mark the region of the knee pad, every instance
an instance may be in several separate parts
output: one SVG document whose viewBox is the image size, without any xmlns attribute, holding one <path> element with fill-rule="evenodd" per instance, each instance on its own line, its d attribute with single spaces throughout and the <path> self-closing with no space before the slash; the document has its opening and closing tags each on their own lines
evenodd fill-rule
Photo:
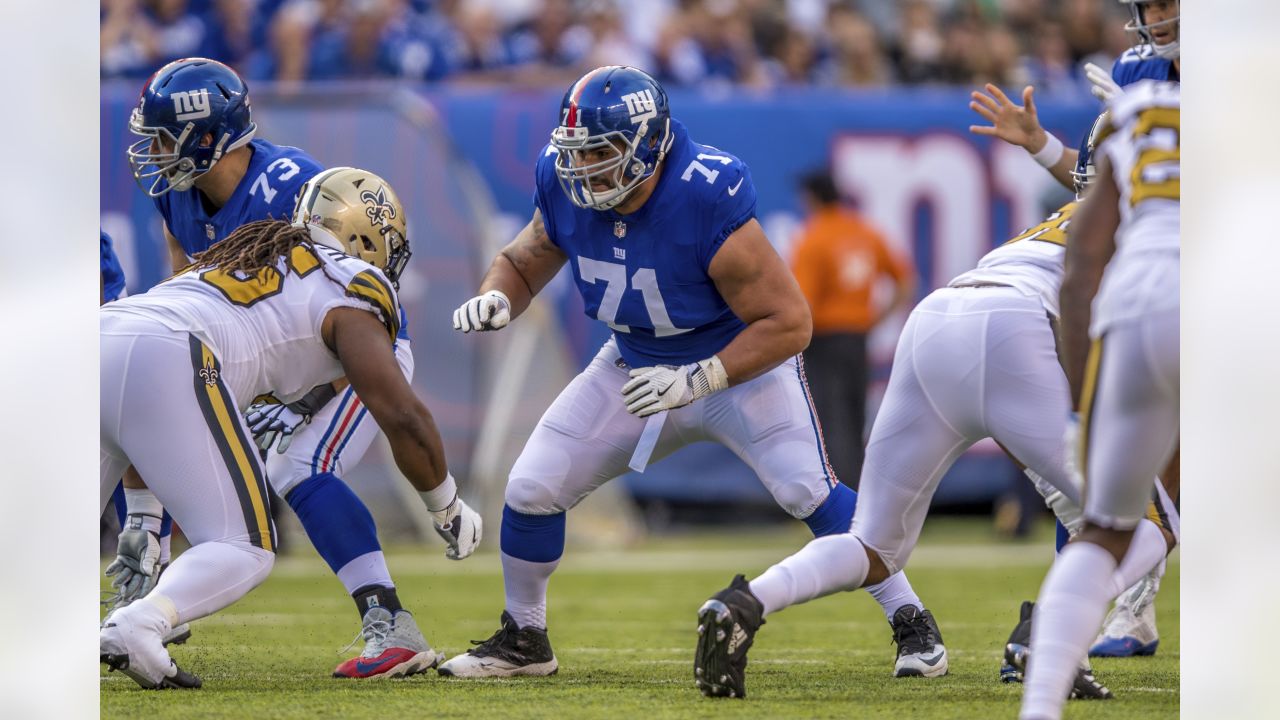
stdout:
<svg viewBox="0 0 1280 720">
<path fill-rule="evenodd" d="M 505 506 L 524 514 L 537 515 L 547 515 L 564 512 L 565 508 L 558 506 L 555 492 L 546 484 L 535 479 L 513 475 L 509 480 L 505 493 Z"/>
<path fill-rule="evenodd" d="M 792 517 L 805 520 L 818 514 L 824 505 L 830 502 L 841 488 L 851 493 L 851 489 L 838 483 L 830 490 L 821 478 L 815 480 L 808 476 L 788 478 L 775 483 L 771 490 L 775 501 Z M 847 523 L 839 532 L 846 531 L 848 527 Z"/>
</svg>

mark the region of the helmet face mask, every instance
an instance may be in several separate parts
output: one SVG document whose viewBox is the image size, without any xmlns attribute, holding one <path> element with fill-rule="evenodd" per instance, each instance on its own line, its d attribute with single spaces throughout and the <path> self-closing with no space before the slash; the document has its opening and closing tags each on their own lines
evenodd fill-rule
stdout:
<svg viewBox="0 0 1280 720">
<path fill-rule="evenodd" d="M 312 178 L 301 188 L 292 222 L 324 230 L 337 241 L 339 249 L 380 269 L 396 287 L 411 255 L 403 207 L 393 190 L 382 178 L 368 171 L 347 167 L 338 167 L 327 170 Z"/>
<path fill-rule="evenodd" d="M 247 87 L 235 72 L 221 63 L 203 58 L 191 58 L 172 62 L 158 70 L 145 84 L 136 107 L 130 116 L 129 129 L 141 138 L 128 147 L 127 155 L 135 180 L 150 197 L 158 197 L 172 190 L 188 191 L 200 176 L 209 171 L 225 153 L 250 143 L 256 131 L 256 125 L 251 121 Z"/>
<path fill-rule="evenodd" d="M 1098 137 L 1108 118 L 1108 112 L 1104 111 L 1097 117 L 1080 145 L 1076 167 L 1070 173 L 1072 178 L 1077 200 L 1083 200 L 1087 189 L 1092 183 L 1096 177 L 1096 154 Z"/>
<path fill-rule="evenodd" d="M 554 170 L 566 195 L 577 207 L 607 210 L 622 204 L 645 182 L 651 178 L 673 142 L 666 94 L 654 79 L 638 69 L 620 66 L 606 66 L 590 72 L 571 86 L 562 101 L 561 124 L 551 133 L 551 146 L 557 153 Z"/>
<path fill-rule="evenodd" d="M 1118 0 L 1129 7 L 1131 19 L 1125 26 L 1125 30 L 1138 34 L 1144 44 L 1150 46 L 1156 55 L 1162 58 L 1173 60 L 1180 58 L 1179 34 L 1180 0 Z M 1150 23 L 1146 18 L 1147 6 L 1157 2 L 1177 4 L 1178 8 L 1172 16 Z M 1163 43 L 1158 43 L 1152 30 L 1171 28 L 1174 34 L 1173 40 Z"/>
</svg>

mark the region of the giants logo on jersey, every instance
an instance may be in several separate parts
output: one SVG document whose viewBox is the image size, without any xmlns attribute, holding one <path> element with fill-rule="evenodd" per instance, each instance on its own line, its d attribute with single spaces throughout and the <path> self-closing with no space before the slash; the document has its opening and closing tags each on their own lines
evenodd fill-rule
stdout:
<svg viewBox="0 0 1280 720">
<path fill-rule="evenodd" d="M 209 92 L 206 88 L 201 90 L 176 92 L 172 96 L 175 106 L 176 120 L 183 121 L 205 118 L 210 116 L 211 112 Z"/>
</svg>

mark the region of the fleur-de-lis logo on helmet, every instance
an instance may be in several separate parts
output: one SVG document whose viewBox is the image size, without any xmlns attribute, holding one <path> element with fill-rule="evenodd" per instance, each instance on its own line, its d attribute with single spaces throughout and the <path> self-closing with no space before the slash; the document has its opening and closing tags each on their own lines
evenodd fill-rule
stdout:
<svg viewBox="0 0 1280 720">
<path fill-rule="evenodd" d="M 387 201 L 385 190 L 380 186 L 376 192 L 369 190 L 363 191 L 360 196 L 361 201 L 369 205 L 365 212 L 369 218 L 372 225 L 386 227 L 391 219 L 396 217 L 396 208 Z"/>
</svg>

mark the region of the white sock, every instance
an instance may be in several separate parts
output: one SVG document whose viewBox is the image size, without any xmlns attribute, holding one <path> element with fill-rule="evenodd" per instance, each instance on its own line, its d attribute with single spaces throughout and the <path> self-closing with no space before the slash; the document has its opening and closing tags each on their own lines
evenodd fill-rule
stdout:
<svg viewBox="0 0 1280 720">
<path fill-rule="evenodd" d="M 921 611 L 925 610 L 922 602 L 913 589 L 904 573 L 900 571 L 894 574 L 879 584 L 867 586 L 866 589 L 881 606 L 887 618 L 892 621 L 893 615 L 897 610 L 907 605 L 913 605 Z"/>
<path fill-rule="evenodd" d="M 1066 545 L 1055 561 L 1043 585 L 1035 608 L 1031 644 L 1032 650 L 1027 673 L 1020 717 L 1024 720 L 1059 720 L 1080 662 L 1085 659 L 1089 647 L 1096 636 L 1110 602 L 1121 591 L 1112 581 L 1117 564 L 1109 552 L 1095 544 L 1077 541 Z"/>
<path fill-rule="evenodd" d="M 523 560 L 501 552 L 505 593 L 505 607 L 519 627 L 546 628 L 546 595 L 549 578 L 558 566 L 559 560 L 542 563 Z"/>
<path fill-rule="evenodd" d="M 338 570 L 337 577 L 343 584 L 348 594 L 354 594 L 356 590 L 372 585 L 376 585 L 384 587 L 394 587 L 384 556 L 382 551 L 371 551 L 352 559 Z"/>
<path fill-rule="evenodd" d="M 206 542 L 191 547 L 175 560 L 161 576 L 153 592 L 165 596 L 172 602 L 177 618 L 172 624 L 176 625 L 204 617 L 230 605 L 242 597 L 267 578 L 274 561 L 275 554 L 244 542 Z"/>
<path fill-rule="evenodd" d="M 796 553 L 771 567 L 750 583 L 751 592 L 763 603 L 765 615 L 832 593 L 857 589 L 865 580 L 869 567 L 869 562 L 862 544 L 853 534 L 845 533 L 816 538 Z"/>
<path fill-rule="evenodd" d="M 1139 522 L 1127 552 L 1113 576 L 1114 587 L 1130 588 L 1162 563 L 1168 551 L 1168 546 L 1163 534 L 1154 522 L 1145 519 Z"/>
</svg>

